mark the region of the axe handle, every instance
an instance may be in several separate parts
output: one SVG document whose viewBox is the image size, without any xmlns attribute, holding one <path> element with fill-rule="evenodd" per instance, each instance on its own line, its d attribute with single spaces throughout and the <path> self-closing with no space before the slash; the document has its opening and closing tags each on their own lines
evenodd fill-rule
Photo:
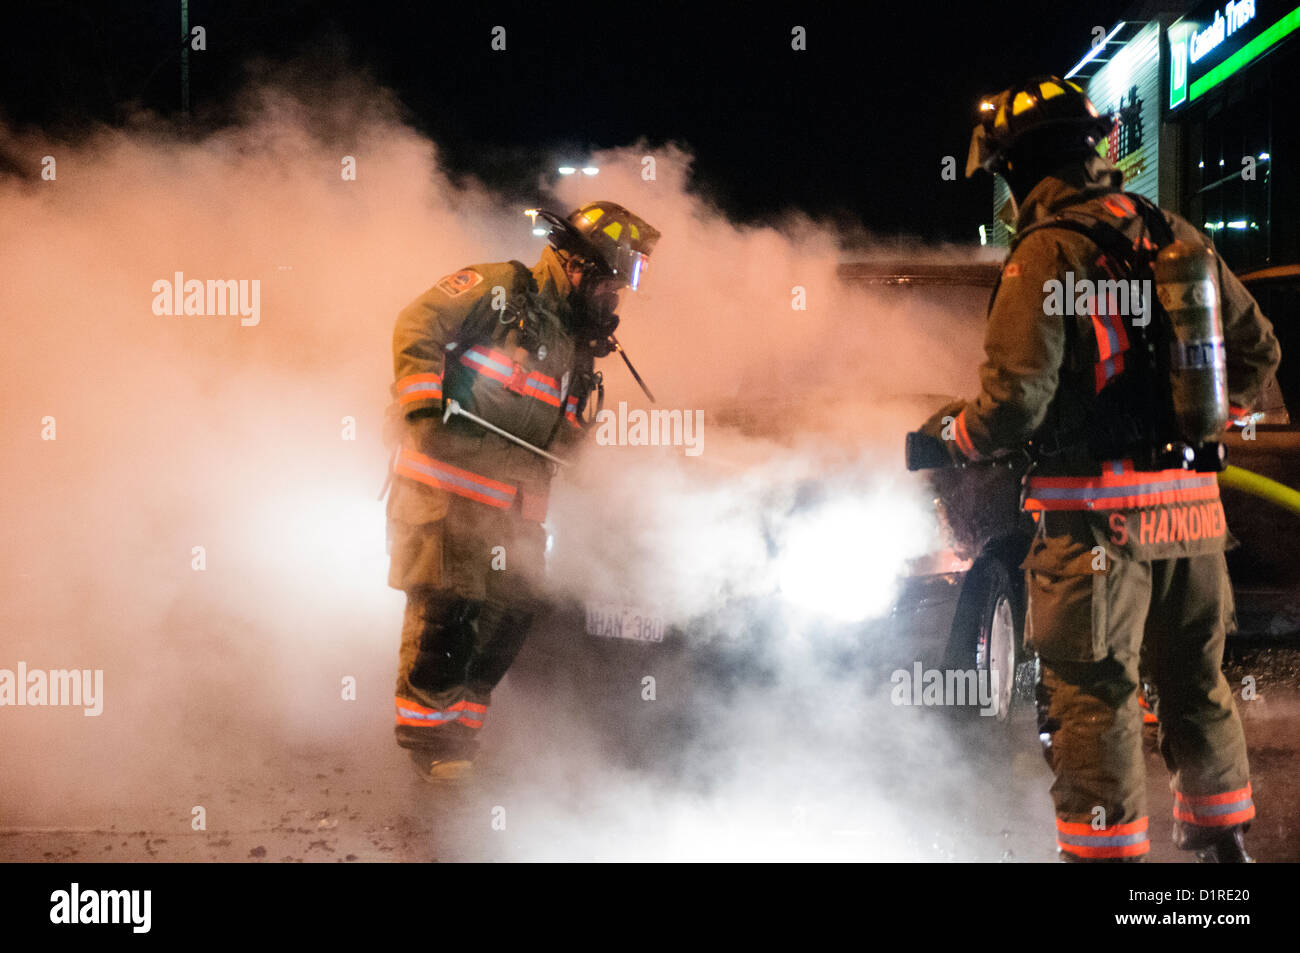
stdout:
<svg viewBox="0 0 1300 953">
<path fill-rule="evenodd" d="M 560 466 L 571 466 L 570 462 L 555 456 L 517 437 L 476 415 L 463 409 L 456 400 L 451 399 L 446 402 L 444 417 L 444 424 L 454 415 L 462 416 L 477 424 L 481 427 L 506 439 Z"/>
</svg>

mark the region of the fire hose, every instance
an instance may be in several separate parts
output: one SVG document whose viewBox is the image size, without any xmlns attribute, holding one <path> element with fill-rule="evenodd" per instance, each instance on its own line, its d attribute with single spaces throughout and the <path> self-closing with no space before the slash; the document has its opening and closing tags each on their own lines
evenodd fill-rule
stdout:
<svg viewBox="0 0 1300 953">
<path fill-rule="evenodd" d="M 1219 474 L 1220 485 L 1256 496 L 1300 516 L 1300 492 L 1260 474 L 1231 465 Z"/>
</svg>

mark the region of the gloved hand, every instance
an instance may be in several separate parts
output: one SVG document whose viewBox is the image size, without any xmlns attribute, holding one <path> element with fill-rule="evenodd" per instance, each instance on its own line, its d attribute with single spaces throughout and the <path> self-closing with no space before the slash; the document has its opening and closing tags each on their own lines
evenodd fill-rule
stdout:
<svg viewBox="0 0 1300 953">
<path fill-rule="evenodd" d="M 909 470 L 931 469 L 955 465 L 964 461 L 952 438 L 952 422 L 965 406 L 965 401 L 954 401 L 946 405 L 929 418 L 919 430 L 908 434 L 906 444 L 906 465 Z"/>
</svg>

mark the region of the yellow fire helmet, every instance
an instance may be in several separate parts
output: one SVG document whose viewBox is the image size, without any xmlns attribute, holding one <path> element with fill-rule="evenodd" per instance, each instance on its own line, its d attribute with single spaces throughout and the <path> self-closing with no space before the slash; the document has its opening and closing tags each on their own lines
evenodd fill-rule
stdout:
<svg viewBox="0 0 1300 953">
<path fill-rule="evenodd" d="M 543 210 L 534 210 L 536 215 L 546 220 L 552 227 L 547 238 L 556 248 L 586 259 L 597 275 L 614 279 L 633 290 L 638 289 L 647 267 L 649 255 L 660 236 L 659 232 L 642 219 L 622 206 L 612 202 L 598 201 L 585 204 L 565 218 Z"/>
<path fill-rule="evenodd" d="M 979 104 L 979 121 L 973 131 L 966 170 L 967 178 L 982 169 L 991 173 L 1001 173 L 1006 167 L 1007 155 L 1026 135 L 1048 129 L 1078 129 L 1081 139 L 1093 147 L 1109 134 L 1113 117 L 1098 112 L 1081 87 L 1072 81 L 1053 76 L 1036 76 L 1021 84 L 982 98 Z"/>
</svg>

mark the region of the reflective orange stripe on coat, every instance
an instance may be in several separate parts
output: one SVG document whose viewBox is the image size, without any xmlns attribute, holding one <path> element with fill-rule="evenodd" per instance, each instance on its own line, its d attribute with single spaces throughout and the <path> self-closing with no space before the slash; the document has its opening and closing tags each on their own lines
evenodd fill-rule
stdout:
<svg viewBox="0 0 1300 953">
<path fill-rule="evenodd" d="M 395 697 L 397 724 L 419 727 L 433 727 L 453 723 L 459 723 L 471 728 L 481 728 L 487 711 L 486 705 L 465 701 L 458 702 L 442 710 L 428 708 L 406 699 Z"/>
<path fill-rule="evenodd" d="M 397 381 L 395 387 L 399 402 L 403 406 L 420 400 L 431 399 L 442 400 L 442 378 L 440 374 L 429 373 L 409 375 Z"/>
<path fill-rule="evenodd" d="M 1062 850 L 1081 858 L 1118 858 L 1143 855 L 1149 851 L 1148 828 L 1148 819 L 1143 817 L 1130 823 L 1095 829 L 1089 823 L 1069 822 L 1057 819 L 1057 845 Z"/>
<path fill-rule="evenodd" d="M 1221 827 L 1239 824 L 1254 818 L 1255 812 L 1250 783 L 1243 788 L 1214 795 L 1188 795 L 1175 791 L 1174 818 L 1186 823 L 1209 827 Z"/>
<path fill-rule="evenodd" d="M 496 350 L 476 345 L 465 352 L 460 359 L 460 364 L 501 383 L 521 394 L 535 398 L 555 407 L 561 406 L 559 381 L 535 370 L 523 377 L 522 368 L 518 368 L 510 357 Z"/>
<path fill-rule="evenodd" d="M 512 505 L 517 491 L 516 487 L 444 463 L 404 447 L 400 452 L 393 471 L 398 474 L 441 489 L 499 508 L 507 509 Z"/>
<path fill-rule="evenodd" d="M 1098 359 L 1095 366 L 1095 389 L 1098 394 L 1109 381 L 1125 369 L 1124 354 L 1131 346 L 1125 329 L 1123 317 L 1118 313 L 1117 302 L 1110 300 L 1110 295 L 1103 296 L 1098 294 L 1094 300 L 1092 320 L 1098 351 Z M 1119 277 L 1103 258 L 1097 263 L 1113 278 Z"/>
<path fill-rule="evenodd" d="M 1103 206 L 1113 215 L 1118 218 L 1131 218 L 1137 215 L 1137 208 L 1129 197 L 1121 193 L 1107 194 L 1101 201 Z"/>
<path fill-rule="evenodd" d="M 1103 464 L 1103 473 L 1097 476 L 1075 477 L 1030 476 L 1023 508 L 1027 511 L 1127 509 L 1177 503 L 1219 499 L 1219 488 L 1216 474 L 1177 469 L 1145 472 L 1134 472 L 1131 461 L 1114 461 Z"/>
</svg>

